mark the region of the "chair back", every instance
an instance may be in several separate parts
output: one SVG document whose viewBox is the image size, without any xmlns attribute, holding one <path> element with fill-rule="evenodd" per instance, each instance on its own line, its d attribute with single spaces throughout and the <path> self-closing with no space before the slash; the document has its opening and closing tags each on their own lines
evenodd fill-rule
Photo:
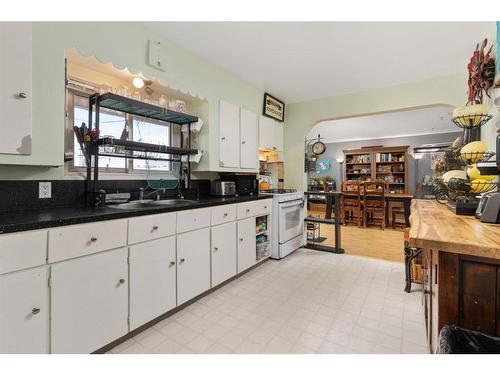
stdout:
<svg viewBox="0 0 500 375">
<path fill-rule="evenodd" d="M 359 181 L 351 180 L 344 180 L 341 185 L 341 191 L 344 195 L 343 198 L 344 204 L 360 204 L 361 200 L 360 191 L 361 193 L 361 184 Z"/>
<path fill-rule="evenodd" d="M 385 208 L 385 197 L 387 189 L 386 181 L 370 181 L 368 182 L 364 182 L 364 191 L 363 195 L 364 203 L 365 208 Z"/>
</svg>

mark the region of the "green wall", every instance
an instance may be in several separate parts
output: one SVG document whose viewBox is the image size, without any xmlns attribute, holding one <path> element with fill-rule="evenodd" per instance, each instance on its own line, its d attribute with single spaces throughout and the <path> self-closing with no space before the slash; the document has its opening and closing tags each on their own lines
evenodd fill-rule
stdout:
<svg viewBox="0 0 500 375">
<path fill-rule="evenodd" d="M 320 121 L 405 109 L 422 107 L 439 104 L 462 105 L 466 102 L 466 75 L 464 71 L 464 74 L 442 77 L 373 90 L 325 98 L 317 100 L 295 103 L 287 105 L 284 139 L 285 187 L 305 188 L 304 157 L 304 138 L 311 128 Z"/>
<path fill-rule="evenodd" d="M 8 155 L 0 155 L 0 179 L 64 179 L 63 155 L 64 149 L 64 104 L 65 96 L 64 73 L 64 49 L 76 48 L 85 55 L 94 55 L 102 62 L 112 62 L 119 68 L 127 68 L 133 73 L 142 73 L 148 77 L 157 77 L 165 84 L 207 99 L 209 103 L 209 119 L 204 119 L 206 128 L 218 123 L 218 100 L 224 99 L 235 104 L 239 104 L 256 113 L 260 113 L 264 93 L 219 67 L 212 64 L 191 52 L 159 36 L 139 23 L 106 22 L 100 23 L 73 23 L 46 22 L 33 24 L 33 152 L 31 156 Z M 160 41 L 165 47 L 163 56 L 166 72 L 159 71 L 146 64 L 147 44 L 150 39 Z M 218 150 L 218 134 L 211 131 L 204 140 L 206 148 Z"/>
</svg>

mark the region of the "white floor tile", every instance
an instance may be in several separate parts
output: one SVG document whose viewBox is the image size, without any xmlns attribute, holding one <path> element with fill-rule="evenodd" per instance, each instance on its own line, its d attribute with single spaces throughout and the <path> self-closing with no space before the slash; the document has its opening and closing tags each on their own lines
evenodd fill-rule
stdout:
<svg viewBox="0 0 500 375">
<path fill-rule="evenodd" d="M 260 353 L 326 354 L 357 353 L 364 354 L 427 353 L 425 326 L 420 296 L 420 292 L 403 293 L 404 269 L 402 264 L 346 255 L 338 255 L 302 249 L 279 261 L 271 260 L 155 325 L 142 333 L 112 349 L 109 353 L 160 353 L 164 354 L 199 353 L 247 354 Z"/>
</svg>

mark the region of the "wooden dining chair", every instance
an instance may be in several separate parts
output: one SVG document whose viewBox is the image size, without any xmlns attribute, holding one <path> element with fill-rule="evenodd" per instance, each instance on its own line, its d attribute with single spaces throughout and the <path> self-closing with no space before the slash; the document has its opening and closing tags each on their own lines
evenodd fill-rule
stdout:
<svg viewBox="0 0 500 375">
<path fill-rule="evenodd" d="M 363 214 L 364 227 L 366 227 L 369 221 L 372 223 L 378 222 L 381 226 L 383 231 L 385 229 L 386 217 L 386 204 L 385 197 L 387 189 L 386 182 L 382 181 L 371 181 L 369 182 L 364 182 L 363 204 L 364 216 Z"/>
<path fill-rule="evenodd" d="M 342 207 L 342 217 L 344 218 L 344 222 L 347 223 L 357 222 L 358 227 L 361 227 L 363 220 L 363 212 L 361 196 L 361 188 L 362 184 L 358 181 L 348 180 L 344 180 L 341 185 L 341 190 L 343 194 Z"/>
</svg>

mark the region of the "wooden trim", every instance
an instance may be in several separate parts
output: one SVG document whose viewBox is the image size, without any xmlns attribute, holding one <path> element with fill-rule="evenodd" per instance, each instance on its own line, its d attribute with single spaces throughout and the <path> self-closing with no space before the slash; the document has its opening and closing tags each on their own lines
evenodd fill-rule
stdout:
<svg viewBox="0 0 500 375">
<path fill-rule="evenodd" d="M 439 257 L 439 268 L 437 277 L 439 288 L 439 294 L 438 298 L 439 302 L 439 321 L 435 323 L 438 326 L 438 333 L 445 324 L 459 324 L 459 296 L 460 274 L 460 258 L 458 254 L 435 251 Z"/>
<path fill-rule="evenodd" d="M 248 272 L 256 268 L 270 259 L 271 258 L 267 258 L 257 263 L 253 266 L 243 271 L 218 285 L 208 290 L 186 302 L 163 314 L 139 327 L 114 341 L 102 347 L 91 353 L 92 354 L 103 354 L 122 343 L 135 336 L 158 323 L 197 301 L 202 298 L 212 293 L 218 289 L 233 281 L 237 279 Z"/>
</svg>

